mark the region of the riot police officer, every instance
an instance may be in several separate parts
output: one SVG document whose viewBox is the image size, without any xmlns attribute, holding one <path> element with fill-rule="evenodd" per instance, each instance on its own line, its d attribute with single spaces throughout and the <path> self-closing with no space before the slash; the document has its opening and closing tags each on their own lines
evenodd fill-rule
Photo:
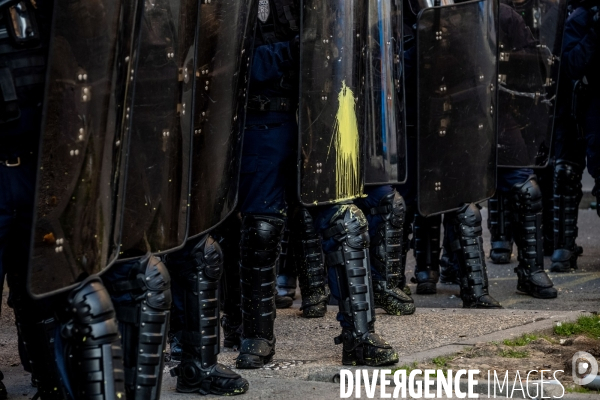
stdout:
<svg viewBox="0 0 600 400">
<path fill-rule="evenodd" d="M 261 0 L 258 4 L 258 28 L 253 60 L 242 162 L 239 208 L 242 216 L 240 251 L 240 269 L 242 304 L 242 343 L 236 363 L 237 368 L 260 368 L 273 357 L 275 350 L 275 338 L 273 330 L 275 315 L 274 299 L 277 261 L 280 254 L 287 210 L 285 191 L 294 174 L 297 156 L 298 132 L 296 117 L 298 90 L 300 39 L 300 3 L 292 0 Z M 315 263 L 313 270 L 323 277 L 327 265 L 333 294 L 340 303 L 340 320 L 344 332 L 335 342 L 344 344 L 342 363 L 347 364 L 385 365 L 398 361 L 396 352 L 374 332 L 373 303 L 370 296 L 368 251 L 363 250 L 369 245 L 367 222 L 362 212 L 355 205 L 347 203 L 302 213 L 303 227 L 317 241 L 310 243 L 310 260 Z M 349 299 L 347 286 L 353 284 L 362 291 Z M 354 268 L 354 276 L 341 275 L 346 268 Z M 355 256 L 345 267 L 345 261 L 352 250 Z"/>
<path fill-rule="evenodd" d="M 565 32 L 563 40 L 562 72 L 564 77 L 562 88 L 566 93 L 565 98 L 573 97 L 571 113 L 564 112 L 567 117 L 575 118 L 570 125 L 568 122 L 559 127 L 556 150 L 557 154 L 554 183 L 555 187 L 554 201 L 555 217 L 554 215 L 555 251 L 552 257 L 552 270 L 556 272 L 566 272 L 577 267 L 576 261 L 579 252 L 575 242 L 578 204 L 581 197 L 581 177 L 586 163 L 589 172 L 595 180 L 595 185 L 591 193 L 598 198 L 600 197 L 600 117 L 598 111 L 600 104 L 600 96 L 598 92 L 600 81 L 597 76 L 600 58 L 598 34 L 600 27 L 599 3 L 595 1 L 581 1 L 565 23 Z M 566 102 L 562 107 L 570 107 Z M 565 136 L 568 131 L 568 140 Z"/>
</svg>

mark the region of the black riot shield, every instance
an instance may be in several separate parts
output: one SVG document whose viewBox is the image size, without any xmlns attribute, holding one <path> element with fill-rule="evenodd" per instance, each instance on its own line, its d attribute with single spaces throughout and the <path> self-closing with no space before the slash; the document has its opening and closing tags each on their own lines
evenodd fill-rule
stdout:
<svg viewBox="0 0 600 400">
<path fill-rule="evenodd" d="M 199 27 L 195 76 L 197 87 L 194 97 L 194 118 L 193 122 L 191 192 L 189 204 L 190 210 L 189 236 L 193 237 L 204 233 L 222 221 L 233 211 L 236 204 L 240 165 L 242 136 L 245 118 L 245 109 L 249 70 L 256 17 L 256 0 L 213 0 L 201 2 L 197 22 Z"/>
<path fill-rule="evenodd" d="M 368 53 L 366 77 L 367 81 L 366 100 L 366 148 L 365 185 L 388 184 L 397 184 L 406 181 L 406 136 L 404 98 L 404 82 L 402 40 L 403 33 L 402 0 L 377 0 L 369 2 L 367 31 Z"/>
<path fill-rule="evenodd" d="M 102 271 L 114 261 L 118 251 L 121 178 L 123 168 L 122 157 L 125 145 L 121 133 L 123 100 L 127 85 L 133 26 L 140 8 L 136 2 L 85 0 L 75 2 L 56 0 L 47 78 L 47 87 L 40 153 L 40 160 L 29 279 L 29 288 L 32 295 L 41 296 L 69 289 L 83 278 Z"/>
<path fill-rule="evenodd" d="M 501 4 L 500 12 L 499 97 L 499 129 L 498 162 L 499 166 L 524 167 L 545 167 L 549 161 L 554 122 L 556 88 L 558 81 L 563 28 L 567 4 L 566 0 L 530 0 L 520 3 Z"/>
<path fill-rule="evenodd" d="M 306 205 L 329 204 L 362 196 L 364 187 L 364 119 L 365 95 L 363 55 L 366 42 L 366 14 L 368 2 L 360 0 L 304 0 L 302 9 L 300 86 L 299 123 L 300 140 L 299 163 L 300 201 Z"/>
<path fill-rule="evenodd" d="M 418 63 L 418 188 L 419 211 L 425 216 L 455 210 L 463 204 L 482 201 L 493 195 L 496 181 L 497 112 L 497 26 L 498 0 L 482 0 L 426 9 L 419 14 L 417 43 Z"/>
<path fill-rule="evenodd" d="M 187 232 L 187 223 L 192 115 L 192 99 L 195 65 L 195 45 L 197 25 L 198 0 L 158 0 L 146 3 L 144 14 L 140 24 L 139 41 L 136 47 L 136 62 L 133 75 L 134 88 L 132 97 L 127 104 L 128 117 L 130 121 L 128 161 L 120 259 L 142 256 L 148 252 L 157 254 L 176 249 L 184 244 Z"/>
</svg>

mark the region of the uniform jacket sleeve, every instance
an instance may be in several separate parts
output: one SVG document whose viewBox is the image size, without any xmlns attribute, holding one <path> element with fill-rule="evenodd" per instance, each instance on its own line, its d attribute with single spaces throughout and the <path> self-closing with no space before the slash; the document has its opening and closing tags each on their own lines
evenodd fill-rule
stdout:
<svg viewBox="0 0 600 400">
<path fill-rule="evenodd" d="M 589 10 L 581 6 L 570 16 L 565 25 L 565 32 L 563 42 L 563 52 L 562 65 L 565 73 L 573 80 L 578 80 L 582 78 L 592 63 L 594 59 L 598 57 L 598 47 L 600 43 L 598 39 L 598 33 L 589 26 L 592 20 Z"/>
</svg>

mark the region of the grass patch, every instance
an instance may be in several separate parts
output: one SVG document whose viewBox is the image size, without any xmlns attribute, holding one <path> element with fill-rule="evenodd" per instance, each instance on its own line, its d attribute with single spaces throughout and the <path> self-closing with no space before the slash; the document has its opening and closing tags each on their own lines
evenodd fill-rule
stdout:
<svg viewBox="0 0 600 400">
<path fill-rule="evenodd" d="M 580 316 L 575 323 L 570 322 L 558 324 L 554 327 L 554 334 L 561 336 L 570 336 L 579 334 L 583 334 L 593 338 L 600 338 L 600 317 L 596 315 L 590 316 Z"/>
<path fill-rule="evenodd" d="M 527 351 L 520 351 L 512 349 L 503 349 L 498 353 L 501 357 L 508 358 L 525 358 L 529 355 Z"/>
<path fill-rule="evenodd" d="M 417 362 L 413 362 L 413 363 L 409 365 L 405 365 L 392 369 L 392 375 L 397 371 L 402 370 L 406 370 L 407 377 L 413 370 L 418 368 L 418 366 Z"/>
<path fill-rule="evenodd" d="M 432 358 L 432 362 L 436 367 L 438 369 L 446 368 L 448 367 L 448 363 L 452 360 L 451 359 L 450 357 L 437 357 L 433 359 Z"/>
<path fill-rule="evenodd" d="M 524 334 L 523 336 L 513 339 L 508 339 L 503 341 L 504 345 L 514 347 L 521 346 L 525 346 L 531 342 L 540 338 L 536 335 L 532 334 Z"/>
<path fill-rule="evenodd" d="M 576 385 L 574 386 L 567 386 L 565 389 L 567 393 L 574 393 L 593 394 L 600 394 L 600 391 L 596 390 L 589 389 L 581 386 Z"/>
</svg>

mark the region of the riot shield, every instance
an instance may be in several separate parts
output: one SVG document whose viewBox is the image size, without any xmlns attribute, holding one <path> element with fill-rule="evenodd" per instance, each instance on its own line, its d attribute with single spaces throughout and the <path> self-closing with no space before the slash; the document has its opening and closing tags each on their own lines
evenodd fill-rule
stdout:
<svg viewBox="0 0 600 400">
<path fill-rule="evenodd" d="M 378 0 L 369 2 L 367 32 L 368 47 L 366 105 L 366 148 L 365 185 L 397 184 L 406 181 L 406 136 L 404 100 L 404 82 L 402 40 L 403 33 L 402 0 Z"/>
<path fill-rule="evenodd" d="M 223 221 L 236 207 L 241 154 L 242 136 L 245 118 L 245 109 L 249 70 L 256 17 L 256 0 L 214 0 L 201 2 L 198 15 L 199 41 L 196 54 L 197 62 L 195 77 L 197 87 L 194 97 L 194 118 L 193 122 L 191 192 L 189 204 L 190 210 L 189 236 L 193 237 L 204 233 Z"/>
<path fill-rule="evenodd" d="M 419 14 L 417 39 L 418 67 L 418 196 L 420 213 L 425 216 L 455 210 L 465 203 L 482 201 L 493 195 L 496 183 L 497 111 L 497 26 L 498 0 L 482 0 L 426 9 Z"/>
<path fill-rule="evenodd" d="M 145 11 L 140 25 L 139 42 L 136 48 L 136 60 L 133 97 L 128 102 L 130 126 L 129 139 L 130 148 L 128 159 L 120 259 L 142 256 L 148 252 L 157 254 L 176 249 L 183 245 L 186 239 L 189 184 L 192 108 L 192 92 L 194 80 L 195 41 L 198 0 L 157 0 L 146 4 Z"/>
<path fill-rule="evenodd" d="M 567 4 L 567 0 L 529 0 L 518 4 L 501 5 L 500 14 L 499 95 L 499 129 L 498 162 L 499 166 L 522 167 L 545 167 L 549 160 L 554 123 L 555 101 L 559 70 L 563 28 Z"/>
<path fill-rule="evenodd" d="M 299 123 L 300 140 L 299 163 L 300 201 L 307 206 L 333 203 L 362 196 L 364 187 L 364 146 L 365 128 L 364 119 L 365 97 L 363 48 L 366 42 L 366 14 L 368 2 L 360 0 L 334 0 L 330 1 L 304 0 L 302 13 L 301 48 Z"/>
<path fill-rule="evenodd" d="M 47 77 L 47 88 L 42 129 L 38 181 L 29 278 L 29 288 L 32 295 L 41 296 L 67 290 L 89 275 L 100 272 L 112 263 L 117 256 L 119 237 L 120 194 L 124 145 L 121 130 L 123 93 L 127 90 L 127 75 L 134 21 L 138 11 L 137 2 L 90 0 L 72 1 L 56 0 Z"/>
</svg>

